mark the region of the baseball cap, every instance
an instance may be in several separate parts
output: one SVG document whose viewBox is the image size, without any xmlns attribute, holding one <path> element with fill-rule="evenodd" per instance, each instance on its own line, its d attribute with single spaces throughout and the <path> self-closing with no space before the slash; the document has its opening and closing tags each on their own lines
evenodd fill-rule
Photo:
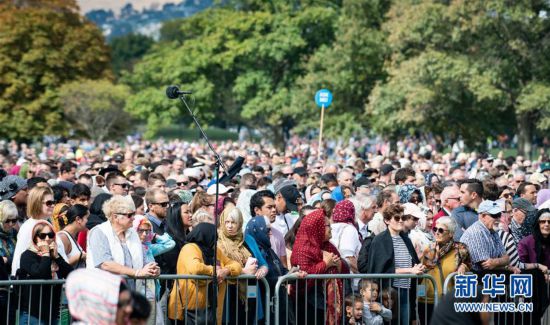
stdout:
<svg viewBox="0 0 550 325">
<path fill-rule="evenodd" d="M 14 196 L 20 191 L 27 188 L 27 181 L 23 178 L 19 176 L 13 175 L 9 175 L 4 177 L 0 183 L 0 196 L 1 200 L 9 200 Z"/>
<path fill-rule="evenodd" d="M 367 186 L 371 183 L 369 179 L 367 177 L 361 176 L 360 178 L 355 181 L 355 187 L 358 188 L 362 187 L 363 186 Z"/>
<path fill-rule="evenodd" d="M 276 194 L 280 192 L 283 187 L 292 186 L 296 186 L 296 182 L 294 180 L 290 179 L 279 179 L 273 183 L 274 193 Z"/>
<path fill-rule="evenodd" d="M 381 175 L 386 175 L 395 170 L 395 169 L 392 165 L 388 164 L 385 164 L 380 167 L 380 171 Z"/>
<path fill-rule="evenodd" d="M 301 196 L 300 192 L 298 190 L 295 186 L 291 185 L 290 186 L 286 186 L 280 189 L 279 193 L 280 193 L 285 200 L 287 208 L 289 211 L 293 211 L 297 212 L 298 211 L 297 200 L 302 197 Z"/>
<path fill-rule="evenodd" d="M 527 199 L 523 198 L 517 198 L 513 200 L 512 206 L 513 208 L 521 210 L 525 212 L 531 212 L 535 210 L 536 210 L 535 206 L 528 201 Z"/>
<path fill-rule="evenodd" d="M 414 218 L 421 219 L 425 218 L 426 216 L 425 214 L 418 205 L 411 203 L 406 203 L 402 205 L 404 209 L 404 215 L 412 215 Z"/>
<path fill-rule="evenodd" d="M 222 184 L 219 184 L 219 194 L 221 195 L 234 191 L 234 188 L 232 187 L 228 187 Z M 216 184 L 214 183 L 208 187 L 207 192 L 208 195 L 215 195 L 216 191 Z"/>
<path fill-rule="evenodd" d="M 550 170 L 550 162 L 544 162 L 540 164 L 540 171 L 541 173 L 545 171 Z"/>
<path fill-rule="evenodd" d="M 293 174 L 298 174 L 300 176 L 307 176 L 307 172 L 306 168 L 302 167 L 297 167 L 293 170 Z"/>
<path fill-rule="evenodd" d="M 482 201 L 477 210 L 479 214 L 483 214 L 481 213 L 487 214 L 496 215 L 503 212 L 502 207 L 502 205 L 495 201 L 487 200 L 483 201 Z"/>
</svg>

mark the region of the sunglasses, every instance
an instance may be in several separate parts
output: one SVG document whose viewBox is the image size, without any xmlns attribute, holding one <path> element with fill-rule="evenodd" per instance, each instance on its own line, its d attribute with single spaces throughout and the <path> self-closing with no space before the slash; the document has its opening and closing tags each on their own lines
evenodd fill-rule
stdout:
<svg viewBox="0 0 550 325">
<path fill-rule="evenodd" d="M 6 224 L 9 223 L 13 223 L 13 224 L 17 223 L 17 219 L 7 219 L 3 222 Z"/>
<path fill-rule="evenodd" d="M 179 186 L 186 186 L 190 183 L 187 181 L 183 181 L 185 182 L 177 182 L 176 184 Z"/>
<path fill-rule="evenodd" d="M 429 169 L 421 169 L 420 172 L 422 173 L 426 173 L 430 171 Z"/>
<path fill-rule="evenodd" d="M 449 230 L 442 229 L 444 228 L 440 228 L 434 227 L 436 228 L 433 228 L 434 233 L 444 234 L 444 233 L 448 231 Z"/>
<path fill-rule="evenodd" d="M 55 233 L 51 232 L 47 233 L 39 233 L 35 236 L 37 237 L 43 240 L 45 240 L 48 236 L 48 238 L 53 239 L 55 237 Z"/>
<path fill-rule="evenodd" d="M 137 232 L 140 233 L 148 234 L 152 232 L 151 231 L 150 229 L 138 229 Z"/>
<path fill-rule="evenodd" d="M 113 185 L 118 185 L 120 186 L 124 189 L 126 189 L 130 187 L 131 186 L 127 183 L 116 183 Z"/>
<path fill-rule="evenodd" d="M 169 202 L 158 202 L 154 203 L 151 203 L 157 205 L 158 205 L 164 208 L 168 206 L 169 204 Z"/>
<path fill-rule="evenodd" d="M 540 220 L 537 222 L 541 225 L 546 224 L 550 224 L 550 220 L 546 219 L 544 220 Z"/>
<path fill-rule="evenodd" d="M 287 177 L 287 178 L 292 176 L 294 174 L 292 173 L 284 173 L 283 175 Z"/>
<path fill-rule="evenodd" d="M 55 201 L 53 200 L 48 200 L 44 202 L 43 202 L 46 206 L 51 207 L 55 205 Z"/>
<path fill-rule="evenodd" d="M 127 218 L 131 218 L 135 216 L 135 212 L 132 212 L 128 213 L 115 213 L 115 214 L 127 217 Z"/>
<path fill-rule="evenodd" d="M 394 221 L 398 222 L 402 221 L 404 222 L 410 219 L 410 216 L 406 215 L 402 216 L 395 216 L 393 217 Z"/>
</svg>

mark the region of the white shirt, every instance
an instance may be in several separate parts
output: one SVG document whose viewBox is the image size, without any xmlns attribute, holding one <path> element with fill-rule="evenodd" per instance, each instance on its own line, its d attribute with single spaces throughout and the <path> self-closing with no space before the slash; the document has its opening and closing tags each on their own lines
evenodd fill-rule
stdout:
<svg viewBox="0 0 550 325">
<path fill-rule="evenodd" d="M 271 224 L 272 228 L 274 228 L 278 230 L 283 236 L 284 237 L 288 231 L 292 228 L 298 217 L 297 215 L 295 216 L 292 214 L 287 214 L 283 215 L 278 215 L 276 216 L 276 220 Z"/>
<path fill-rule="evenodd" d="M 332 236 L 330 242 L 339 250 L 341 257 L 358 257 L 359 252 L 361 248 L 361 244 L 357 230 L 353 225 L 342 223 L 333 223 L 331 226 Z"/>
<path fill-rule="evenodd" d="M 384 222 L 382 213 L 378 212 L 376 212 L 372 220 L 368 223 L 368 227 L 370 231 L 371 231 L 376 235 L 377 235 L 388 228 Z"/>
<path fill-rule="evenodd" d="M 359 232 L 361 235 L 363 239 L 364 239 L 369 236 L 370 230 L 367 224 L 363 223 L 360 219 L 356 218 L 356 221 L 358 226 Z"/>
</svg>

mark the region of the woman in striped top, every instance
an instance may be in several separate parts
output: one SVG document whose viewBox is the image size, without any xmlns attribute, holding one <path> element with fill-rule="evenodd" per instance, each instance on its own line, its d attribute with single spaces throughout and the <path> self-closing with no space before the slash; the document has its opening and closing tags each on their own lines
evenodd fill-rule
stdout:
<svg viewBox="0 0 550 325">
<path fill-rule="evenodd" d="M 425 268 L 420 262 L 411 241 L 403 231 L 403 224 L 407 217 L 403 215 L 404 210 L 402 206 L 398 204 L 391 204 L 383 213 L 384 220 L 388 228 L 373 239 L 369 252 L 368 265 L 368 273 L 380 273 L 413 274 L 419 275 L 424 272 Z M 399 299 L 399 303 L 397 317 L 399 324 L 407 325 L 416 318 L 416 283 L 411 283 L 411 278 L 407 279 L 398 279 L 394 280 L 392 286 L 398 291 Z M 384 287 L 390 286 L 388 282 L 382 281 Z"/>
</svg>

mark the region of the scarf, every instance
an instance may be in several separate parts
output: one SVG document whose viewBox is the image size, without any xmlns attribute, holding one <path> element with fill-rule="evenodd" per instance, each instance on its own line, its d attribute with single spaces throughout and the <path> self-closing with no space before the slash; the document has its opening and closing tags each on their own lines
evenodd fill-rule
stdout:
<svg viewBox="0 0 550 325">
<path fill-rule="evenodd" d="M 66 295 L 68 299 L 68 305 L 71 316 L 76 319 L 86 324 L 109 325 L 116 325 L 115 319 L 119 297 L 120 287 L 123 280 L 120 276 L 95 268 L 93 269 L 78 269 L 70 273 L 66 281 Z"/>
<path fill-rule="evenodd" d="M 138 231 L 139 227 L 143 224 L 148 224 L 151 231 L 142 242 L 143 252 L 143 256 L 147 255 L 148 252 L 153 238 L 153 233 L 152 231 L 153 227 L 151 223 L 145 216 L 139 215 L 135 217 L 133 223 L 133 227 L 138 235 L 139 237 L 140 233 Z"/>
<path fill-rule="evenodd" d="M 194 226 L 192 230 L 188 235 L 186 239 L 188 243 L 193 243 L 197 245 L 201 251 L 203 256 L 204 264 L 209 265 L 214 265 L 214 253 L 215 245 L 216 229 L 215 225 L 210 223 L 199 223 L 198 225 Z"/>
<path fill-rule="evenodd" d="M 242 229 L 243 221 L 242 215 L 239 209 L 233 206 L 230 206 L 223 211 L 220 217 L 220 225 L 218 231 L 218 246 L 223 253 L 230 259 L 236 261 L 244 267 L 246 265 L 248 258 L 252 256 L 250 252 L 246 247 L 244 241 L 244 237 Z M 234 235 L 230 235 L 225 226 L 225 222 L 230 219 L 236 223 L 235 227 L 238 232 Z M 242 301 L 246 301 L 246 284 L 241 281 L 238 284 L 239 297 Z"/>
<path fill-rule="evenodd" d="M 276 254 L 271 247 L 271 244 L 269 236 L 269 228 L 264 217 L 254 217 L 247 223 L 245 235 L 254 238 L 263 256 L 268 264 L 268 272 L 267 277 L 268 281 L 272 281 L 276 282 L 279 276 L 285 275 L 288 271 L 282 264 L 281 260 Z"/>
<path fill-rule="evenodd" d="M 34 242 L 35 237 L 37 233 L 37 227 L 41 225 L 46 226 L 48 226 L 52 231 L 55 235 L 55 232 L 52 225 L 48 222 L 43 220 L 39 220 L 34 226 L 32 230 L 31 244 L 29 248 L 29 250 L 39 256 L 43 256 L 47 253 L 42 253 Z M 54 258 L 55 257 L 50 255 L 51 263 L 51 273 L 52 279 L 57 279 L 57 271 L 60 269 L 54 259 Z M 55 237 L 53 238 L 54 242 L 55 242 Z M 49 250 L 48 252 L 47 254 L 49 254 Z"/>
<path fill-rule="evenodd" d="M 352 202 L 346 199 L 336 204 L 333 210 L 332 219 L 333 223 L 343 223 L 351 225 L 355 227 L 358 232 L 360 240 L 362 241 L 362 237 L 359 231 L 358 226 L 355 219 L 355 208 Z"/>
<path fill-rule="evenodd" d="M 441 245 L 437 243 L 433 243 L 424 251 L 423 258 L 423 263 L 429 271 L 430 270 L 434 269 L 449 252 L 453 251 L 456 253 L 455 258 L 455 270 L 457 270 L 460 265 L 465 264 L 470 270 L 471 264 L 470 255 L 466 246 L 459 242 L 455 242 L 452 238 L 447 242 Z"/>
<path fill-rule="evenodd" d="M 400 199 L 400 203 L 404 204 L 405 203 L 409 203 L 410 198 L 415 191 L 419 191 L 419 190 L 416 186 L 409 184 L 405 184 L 400 187 L 398 191 L 398 195 Z"/>
<path fill-rule="evenodd" d="M 519 241 L 523 238 L 522 229 L 522 225 L 519 225 L 512 216 L 512 219 L 509 225 L 509 227 L 510 233 L 514 241 L 515 245 L 518 245 Z"/>
</svg>

